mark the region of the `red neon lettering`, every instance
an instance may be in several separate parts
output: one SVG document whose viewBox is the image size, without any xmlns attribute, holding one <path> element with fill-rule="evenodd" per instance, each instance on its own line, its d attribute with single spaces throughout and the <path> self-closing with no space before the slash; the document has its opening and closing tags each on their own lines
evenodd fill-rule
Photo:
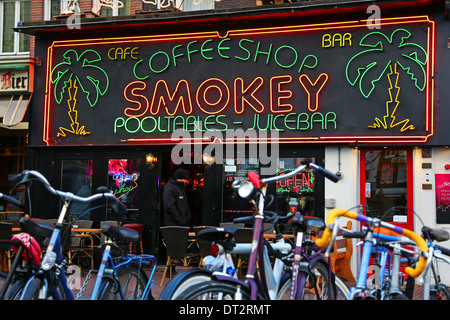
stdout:
<svg viewBox="0 0 450 320">
<path fill-rule="evenodd" d="M 139 81 L 135 81 L 127 85 L 124 90 L 124 96 L 126 100 L 137 105 L 137 108 L 128 107 L 124 110 L 124 114 L 130 117 L 134 116 L 139 117 L 143 115 L 148 111 L 149 103 L 148 99 L 144 95 L 138 94 L 135 92 L 145 90 L 147 86 L 145 82 Z M 131 99 L 131 97 L 137 99 L 135 100 Z"/>
<path fill-rule="evenodd" d="M 177 86 L 171 95 L 166 81 L 160 79 L 155 86 L 151 107 L 151 113 L 155 115 L 159 114 L 161 106 L 164 106 L 166 111 L 168 115 L 172 116 L 176 114 L 181 106 L 183 110 L 186 115 L 193 113 L 193 108 L 189 85 L 186 80 L 180 80 L 177 84 Z M 175 106 L 171 111 L 169 107 L 169 102 L 172 102 L 176 102 Z"/>
<path fill-rule="evenodd" d="M 251 84 L 244 88 L 244 80 L 241 78 L 236 78 L 234 84 L 234 96 L 235 112 L 238 114 L 244 113 L 245 105 L 248 105 L 252 108 L 257 112 L 260 113 L 264 112 L 265 108 L 262 102 L 257 99 L 255 95 L 263 85 L 264 81 L 262 77 L 256 77 Z"/>
<path fill-rule="evenodd" d="M 318 110 L 319 106 L 319 94 L 328 80 L 328 75 L 324 73 L 321 73 L 314 83 L 311 80 L 307 75 L 303 74 L 299 77 L 299 81 L 307 93 L 308 95 L 308 111 L 314 112 Z M 314 93 L 315 90 L 315 95 Z"/>
<path fill-rule="evenodd" d="M 196 97 L 197 103 L 200 109 L 204 112 L 208 114 L 217 114 L 223 111 L 227 106 L 230 99 L 230 91 L 228 87 L 225 82 L 219 79 L 215 78 L 211 78 L 204 81 L 199 87 L 197 91 Z M 210 101 L 212 97 L 214 99 L 214 91 L 217 91 L 218 96 L 215 101 Z M 210 94 L 207 95 L 208 91 Z"/>
<path fill-rule="evenodd" d="M 282 87 L 285 84 L 289 84 L 293 81 L 291 76 L 278 76 L 270 79 L 270 95 L 271 99 L 270 103 L 271 107 L 271 111 L 274 113 L 288 113 L 293 110 L 293 106 L 290 104 L 284 104 L 282 101 L 286 99 L 290 99 L 293 95 L 292 91 L 288 90 L 283 90 Z"/>
</svg>

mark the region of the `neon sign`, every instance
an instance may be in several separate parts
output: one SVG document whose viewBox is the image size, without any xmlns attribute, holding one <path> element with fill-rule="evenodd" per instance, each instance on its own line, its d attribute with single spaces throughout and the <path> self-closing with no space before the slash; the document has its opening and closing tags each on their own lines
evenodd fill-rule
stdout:
<svg viewBox="0 0 450 320">
<path fill-rule="evenodd" d="M 171 133 L 179 129 L 189 132 L 199 131 L 223 131 L 237 129 L 264 131 L 275 130 L 280 132 L 279 141 L 288 143 L 300 141 L 321 142 L 358 142 L 369 143 L 392 142 L 426 142 L 434 132 L 434 23 L 426 16 L 381 19 L 381 30 L 374 31 L 364 28 L 366 21 L 354 21 L 296 26 L 233 30 L 224 35 L 214 32 L 159 35 L 151 36 L 55 41 L 48 49 L 48 57 L 43 141 L 48 145 L 87 143 L 98 144 L 155 143 L 178 143 L 171 140 Z M 74 99 L 74 84 L 82 89 Z M 64 103 L 69 106 L 69 118 L 64 110 Z"/>
</svg>

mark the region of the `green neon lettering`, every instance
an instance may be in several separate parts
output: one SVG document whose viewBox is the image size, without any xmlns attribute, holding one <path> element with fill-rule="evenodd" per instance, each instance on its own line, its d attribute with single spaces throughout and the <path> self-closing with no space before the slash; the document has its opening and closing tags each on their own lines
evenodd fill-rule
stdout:
<svg viewBox="0 0 450 320">
<path fill-rule="evenodd" d="M 276 62 L 280 67 L 285 68 L 289 68 L 296 64 L 298 58 L 298 54 L 296 50 L 293 47 L 285 45 L 280 47 L 275 51 L 275 55 L 274 57 Z M 295 59 L 294 60 L 290 65 L 282 65 L 278 60 L 278 54 L 281 49 L 283 49 L 286 48 L 292 50 L 294 54 Z"/>
<path fill-rule="evenodd" d="M 285 117 L 285 115 L 283 114 L 278 114 L 280 115 L 276 115 L 273 120 L 273 129 L 279 131 L 284 131 L 284 129 L 280 129 L 276 126 L 276 122 L 279 117 Z"/>
<path fill-rule="evenodd" d="M 317 122 L 322 123 L 322 129 L 325 129 L 324 122 L 323 114 L 319 112 L 316 112 L 311 115 L 311 130 L 315 129 L 314 128 L 314 123 Z M 315 119 L 317 115 L 321 119 Z"/>
<path fill-rule="evenodd" d="M 228 129 L 228 125 L 225 123 L 220 121 L 220 118 L 225 118 L 223 117 L 227 118 L 226 117 L 225 115 L 218 115 L 216 118 L 216 122 L 219 124 L 223 125 L 224 128 L 220 130 L 217 131 L 227 131 Z"/>
<path fill-rule="evenodd" d="M 310 54 L 306 56 L 305 56 L 299 68 L 298 73 L 300 74 L 302 71 L 303 67 L 310 69 L 312 69 L 316 67 L 318 63 L 318 58 L 314 55 Z M 309 63 L 308 61 L 309 59 Z"/>
<path fill-rule="evenodd" d="M 266 64 L 269 64 L 269 61 L 272 48 L 272 46 L 274 45 L 270 44 L 269 49 L 269 51 L 265 52 L 264 51 L 260 51 L 260 48 L 261 42 L 258 42 L 258 43 L 255 54 L 254 61 L 255 62 L 257 61 L 258 55 L 259 54 L 263 54 L 267 55 Z"/>
<path fill-rule="evenodd" d="M 134 117 L 129 117 L 125 122 L 125 128 L 127 132 L 132 133 L 136 133 L 140 128 L 140 122 L 138 118 Z M 137 121 L 136 124 L 136 128 L 133 130 L 130 129 L 129 124 L 130 120 Z"/>
<path fill-rule="evenodd" d="M 119 128 L 123 128 L 125 123 L 125 122 L 124 118 L 120 117 L 116 119 L 114 123 L 114 133 L 117 133 L 118 129 Z"/>
<path fill-rule="evenodd" d="M 239 42 L 239 47 L 246 52 L 247 52 L 247 57 L 243 57 L 235 56 L 235 58 L 241 60 L 245 61 L 249 60 L 251 56 L 251 52 L 247 49 L 244 47 L 242 43 L 245 41 L 246 42 L 254 43 L 254 40 L 246 39 L 241 39 Z"/>
<path fill-rule="evenodd" d="M 192 115 L 187 117 L 185 122 L 186 124 L 186 131 L 191 132 L 193 132 L 197 130 L 197 117 Z"/>
<path fill-rule="evenodd" d="M 300 113 L 297 118 L 297 130 L 308 130 L 310 126 L 309 125 L 309 115 L 306 113 Z M 302 127 L 301 124 L 305 124 L 306 126 L 307 127 Z M 303 121 L 301 118 L 303 115 L 305 118 Z"/>
<path fill-rule="evenodd" d="M 185 119 L 181 116 L 176 116 L 173 121 L 173 131 L 174 131 L 179 127 L 183 129 L 185 129 Z"/>
<path fill-rule="evenodd" d="M 214 125 L 215 123 L 215 115 L 209 115 L 211 116 L 207 116 L 204 121 L 203 124 L 206 131 L 210 130 L 214 130 L 209 128 L 208 129 L 208 125 Z M 214 120 L 209 120 L 211 118 Z"/>
<path fill-rule="evenodd" d="M 158 51 L 151 56 L 149 60 L 149 66 L 152 72 L 156 73 L 160 73 L 164 71 L 169 67 L 170 63 L 170 58 L 168 54 L 166 52 L 162 51 Z M 152 61 L 155 56 L 161 54 L 163 54 L 166 58 L 167 62 L 165 67 L 164 67 L 160 70 L 155 70 L 152 66 Z"/>
<path fill-rule="evenodd" d="M 230 47 L 222 47 L 222 43 L 226 41 L 230 41 L 232 39 L 228 38 L 225 38 L 219 42 L 218 47 L 218 52 L 221 57 L 226 59 L 230 59 L 228 58 L 230 57 L 222 54 L 222 50 L 230 50 Z"/>
<path fill-rule="evenodd" d="M 172 52 L 173 62 L 175 67 L 177 66 L 176 59 L 177 58 L 185 55 L 184 54 L 184 53 L 175 54 L 175 50 L 182 47 L 181 43 L 180 45 L 178 45 L 174 47 L 173 46 Z"/>
<path fill-rule="evenodd" d="M 141 121 L 140 129 L 145 133 L 151 133 L 155 131 L 157 127 L 157 122 L 155 118 L 151 116 L 146 116 L 148 117 L 144 117 Z M 147 121 L 151 121 L 149 120 L 153 121 L 153 124 L 150 124 L 148 125 L 150 126 L 152 125 L 154 127 L 151 129 L 147 129 L 145 123 L 146 125 Z M 152 127 L 148 127 L 150 128 Z"/>
<path fill-rule="evenodd" d="M 297 114 L 293 113 L 288 113 L 290 114 L 287 114 L 284 120 L 284 124 L 287 129 L 291 130 L 295 130 L 297 128 L 293 127 L 291 127 L 287 124 L 290 123 L 294 123 L 297 121 L 294 119 L 289 120 L 288 117 L 290 116 L 294 116 Z"/>
<path fill-rule="evenodd" d="M 169 131 L 168 127 L 167 130 L 164 130 L 161 125 L 161 121 L 162 117 L 158 117 L 158 121 L 157 119 L 158 125 L 158 130 L 161 132 L 167 132 Z"/>
<path fill-rule="evenodd" d="M 325 129 L 329 128 L 328 127 L 328 122 L 333 123 L 334 123 L 334 129 L 337 129 L 337 125 L 336 120 L 337 116 L 336 113 L 332 112 L 327 112 L 325 116 Z"/>
<path fill-rule="evenodd" d="M 137 78 L 139 80 L 144 80 L 150 77 L 148 76 L 150 75 L 147 75 L 143 77 L 139 77 L 136 72 L 136 68 L 138 65 L 139 64 L 144 61 L 142 58 L 141 60 L 137 61 L 134 66 L 133 69 L 133 73 L 136 79 Z"/>
<path fill-rule="evenodd" d="M 204 54 L 205 52 L 209 52 L 213 51 L 213 48 L 204 48 L 205 44 L 210 43 L 208 42 L 212 42 L 212 39 L 209 39 L 207 40 L 201 45 L 200 52 L 204 59 L 211 60 L 213 60 L 213 57 L 209 57 Z"/>
<path fill-rule="evenodd" d="M 188 62 L 191 63 L 191 54 L 195 53 L 199 51 L 198 49 L 190 50 L 190 46 L 197 43 L 197 40 L 195 40 L 190 42 L 189 42 L 187 46 L 187 52 L 188 58 Z"/>
</svg>

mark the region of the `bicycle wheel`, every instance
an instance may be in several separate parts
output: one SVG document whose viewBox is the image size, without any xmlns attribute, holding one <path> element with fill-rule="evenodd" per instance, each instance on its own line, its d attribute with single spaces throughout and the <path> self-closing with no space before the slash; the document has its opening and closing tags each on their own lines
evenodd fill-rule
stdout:
<svg viewBox="0 0 450 320">
<path fill-rule="evenodd" d="M 311 268 L 316 277 L 315 285 L 312 279 L 308 279 L 306 284 L 305 284 L 304 288 L 297 288 L 297 290 L 303 290 L 302 300 L 328 300 L 329 284 L 329 279 L 327 266 L 321 261 L 316 261 Z M 290 300 L 291 282 L 291 277 L 287 277 L 282 280 L 276 299 L 279 300 Z M 332 287 L 331 297 L 335 297 L 333 288 Z M 342 290 L 344 290 L 345 284 L 341 283 L 343 284 Z M 342 294 L 346 294 L 345 290 Z"/>
<path fill-rule="evenodd" d="M 21 279 L 19 279 L 14 282 L 7 291 L 5 295 L 4 300 L 19 300 L 24 288 L 27 281 L 27 279 L 23 278 Z"/>
<path fill-rule="evenodd" d="M 437 290 L 438 288 L 436 285 L 432 285 L 430 289 L 430 300 L 450 300 L 450 291 L 445 285 L 440 283 L 439 285 L 439 291 Z"/>
<path fill-rule="evenodd" d="M 349 289 L 343 281 L 336 275 L 335 276 L 335 285 L 336 295 L 335 299 L 338 300 L 348 300 L 348 299 L 350 295 L 350 291 Z"/>
<path fill-rule="evenodd" d="M 178 295 L 175 299 L 178 300 L 250 300 L 250 293 L 247 289 L 240 286 L 234 283 L 223 282 L 212 280 L 196 285 L 195 288 L 190 287 L 193 290 L 185 291 Z"/>
<path fill-rule="evenodd" d="M 141 268 L 139 273 L 139 267 L 133 264 L 128 264 L 121 267 L 117 270 L 117 274 L 122 292 L 125 300 L 140 300 L 147 284 L 148 278 L 144 270 Z M 108 278 L 104 278 L 101 283 L 99 296 L 99 300 L 121 300 L 119 289 L 116 282 Z M 154 299 L 150 291 L 147 299 L 152 300 Z"/>
<path fill-rule="evenodd" d="M 211 280 L 211 272 L 207 270 L 203 269 L 189 269 L 175 276 L 164 289 L 160 296 L 160 300 L 175 300 L 175 298 L 189 288 L 190 286 Z"/>
<path fill-rule="evenodd" d="M 41 288 L 41 280 L 37 278 L 33 278 L 32 281 L 28 282 L 24 289 L 22 294 L 20 298 L 20 300 L 38 300 L 40 288 Z"/>
</svg>

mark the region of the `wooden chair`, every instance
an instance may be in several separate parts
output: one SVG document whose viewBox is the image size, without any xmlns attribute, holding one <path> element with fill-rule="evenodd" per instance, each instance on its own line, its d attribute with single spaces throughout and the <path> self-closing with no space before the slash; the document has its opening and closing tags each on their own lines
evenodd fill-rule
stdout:
<svg viewBox="0 0 450 320">
<path fill-rule="evenodd" d="M 167 260 L 164 272 L 161 283 L 162 287 L 168 270 L 169 272 L 169 278 L 172 278 L 172 272 L 173 268 L 177 265 L 181 265 L 186 268 L 189 264 L 189 259 L 196 255 L 198 256 L 200 254 L 187 254 L 187 248 L 189 233 L 189 227 L 176 226 L 165 226 L 160 228 L 164 244 L 166 248 L 167 252 Z"/>
<path fill-rule="evenodd" d="M 90 260 L 90 269 L 94 269 L 94 240 L 91 234 L 85 233 L 72 232 L 71 237 L 71 245 L 68 252 L 69 263 L 73 263 L 73 259 L 86 259 Z M 72 224 L 81 229 L 88 229 L 92 228 L 93 221 L 87 220 L 77 220 Z"/>
<path fill-rule="evenodd" d="M 342 237 L 342 231 L 340 230 L 334 244 L 333 250 L 330 254 L 331 267 L 333 272 L 340 277 L 347 281 L 355 282 L 355 279 L 351 269 L 350 262 L 353 251 L 353 246 L 352 239 Z M 351 231 L 352 225 L 352 221 L 348 221 L 345 228 Z"/>
<path fill-rule="evenodd" d="M 122 227 L 130 229 L 136 231 L 139 235 L 140 254 L 142 254 L 144 253 L 143 248 L 142 237 L 144 230 L 144 226 L 143 224 L 135 223 L 129 223 L 127 224 L 123 224 Z M 137 251 L 136 244 L 134 244 L 130 243 L 130 254 L 137 254 Z"/>
<path fill-rule="evenodd" d="M 204 257 L 211 254 L 211 250 L 210 249 L 212 242 L 212 241 L 203 240 L 198 238 L 197 236 L 198 232 L 204 229 L 212 228 L 214 227 L 208 226 L 194 226 L 193 229 L 196 236 L 196 243 L 198 246 L 200 253 L 200 259 L 199 264 L 200 266 L 202 262 Z"/>
</svg>

